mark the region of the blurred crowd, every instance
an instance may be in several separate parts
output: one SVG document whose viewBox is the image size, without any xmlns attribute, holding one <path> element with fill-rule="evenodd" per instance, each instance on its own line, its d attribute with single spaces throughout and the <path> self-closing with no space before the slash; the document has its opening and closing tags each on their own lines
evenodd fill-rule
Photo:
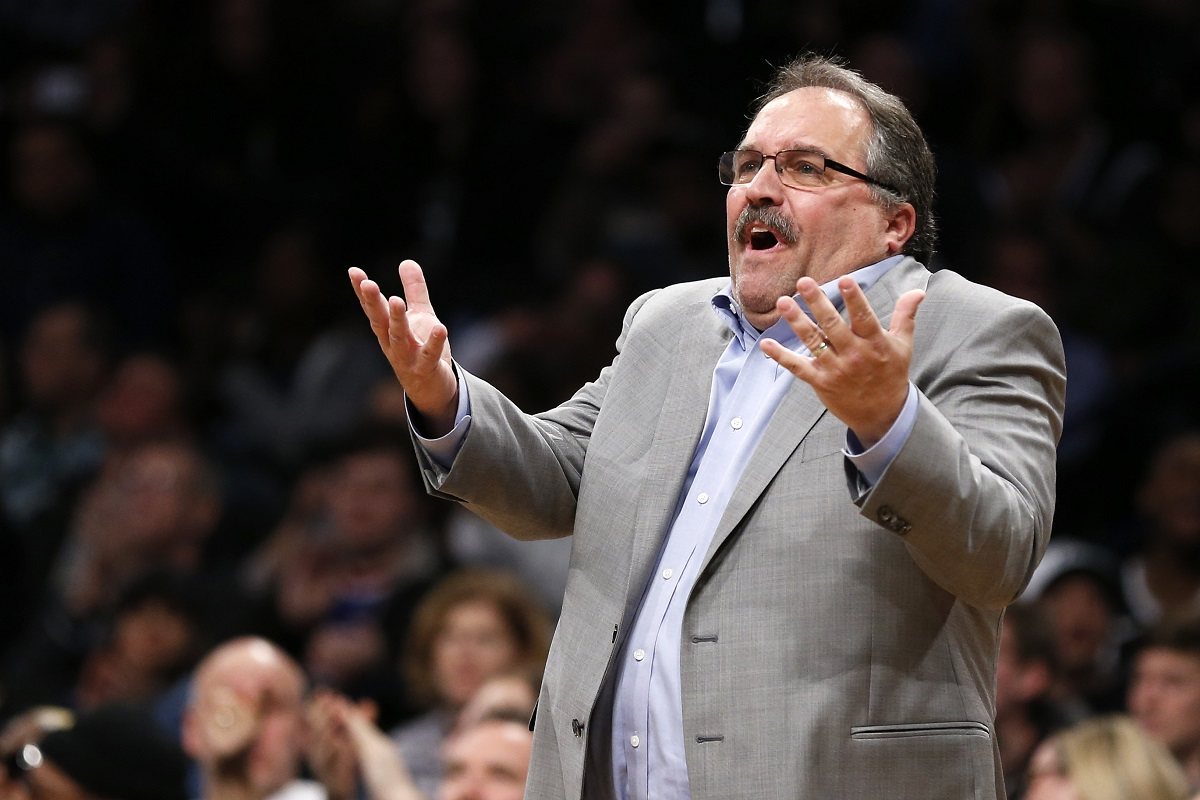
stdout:
<svg viewBox="0 0 1200 800">
<path fill-rule="evenodd" d="M 1005 625 L 997 689 L 997 732 L 1012 797 L 1053 798 L 1051 783 L 1074 780 L 1084 799 L 1104 798 L 1077 776 L 1123 764 L 1102 749 L 1118 740 L 1165 799 L 1200 787 L 1200 258 L 1200 8 L 1192 1 L 766 0 L 345 0 L 341 2 L 89 0 L 0 1 L 0 719 L 5 791 L 20 791 L 14 778 L 69 781 L 100 797 L 226 797 L 519 797 L 528 755 L 527 721 L 567 571 L 570 541 L 519 544 L 420 490 L 401 396 L 353 297 L 344 270 L 359 265 L 396 293 L 395 263 L 420 260 L 458 361 L 533 412 L 563 400 L 610 361 L 625 305 L 645 289 L 728 271 L 717 155 L 736 144 L 772 66 L 805 49 L 837 54 L 912 107 L 938 158 L 940 247 L 933 263 L 1042 305 L 1064 334 L 1069 383 L 1053 547 Z M 112 766 L 163 747 L 157 789 L 104 783 L 147 770 Z M 514 777 L 482 794 L 474 773 Z"/>
</svg>

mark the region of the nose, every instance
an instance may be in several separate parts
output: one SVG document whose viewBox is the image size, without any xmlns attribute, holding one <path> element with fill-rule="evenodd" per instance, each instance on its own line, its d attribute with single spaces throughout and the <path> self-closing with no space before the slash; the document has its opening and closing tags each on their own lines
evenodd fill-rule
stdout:
<svg viewBox="0 0 1200 800">
<path fill-rule="evenodd" d="M 749 183 L 743 184 L 747 200 L 749 204 L 757 207 L 782 205 L 784 188 L 773 157 L 767 157 L 760 168 Z"/>
</svg>

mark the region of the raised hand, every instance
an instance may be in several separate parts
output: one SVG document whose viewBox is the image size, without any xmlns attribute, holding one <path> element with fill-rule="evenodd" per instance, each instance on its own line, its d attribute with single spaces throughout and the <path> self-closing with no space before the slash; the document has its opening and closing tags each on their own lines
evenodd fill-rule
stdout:
<svg viewBox="0 0 1200 800">
<path fill-rule="evenodd" d="M 351 283 L 381 347 L 409 400 L 422 416 L 427 433 L 438 437 L 453 428 L 457 399 L 457 381 L 452 368 L 447 329 L 437 318 L 430 300 L 423 272 L 415 261 L 405 260 L 398 266 L 405 297 L 384 297 L 378 285 L 359 268 L 350 268 L 348 272 Z"/>
<path fill-rule="evenodd" d="M 776 308 L 810 350 L 811 356 L 798 355 L 771 339 L 760 340 L 761 349 L 795 376 L 809 384 L 829 410 L 851 429 L 864 447 L 869 447 L 881 439 L 898 417 L 906 399 L 916 311 L 925 294 L 918 290 L 908 291 L 897 300 L 889 330 L 884 330 L 857 283 L 846 276 L 837 282 L 849 316 L 848 325 L 813 279 L 805 277 L 797 281 L 797 291 L 813 313 L 814 320 L 804 314 L 793 297 L 780 297 Z"/>
</svg>

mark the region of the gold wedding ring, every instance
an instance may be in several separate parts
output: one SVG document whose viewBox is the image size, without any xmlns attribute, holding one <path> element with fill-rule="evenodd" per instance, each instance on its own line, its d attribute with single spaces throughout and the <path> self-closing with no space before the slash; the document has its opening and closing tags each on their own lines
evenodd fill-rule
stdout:
<svg viewBox="0 0 1200 800">
<path fill-rule="evenodd" d="M 830 342 L 826 339 L 821 342 L 817 347 L 811 349 L 811 355 L 814 357 L 821 355 L 824 351 L 830 348 Z"/>
</svg>

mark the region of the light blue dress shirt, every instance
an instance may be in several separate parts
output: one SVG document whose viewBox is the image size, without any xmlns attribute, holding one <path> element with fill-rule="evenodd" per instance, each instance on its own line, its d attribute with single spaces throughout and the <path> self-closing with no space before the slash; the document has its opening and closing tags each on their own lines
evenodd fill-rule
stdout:
<svg viewBox="0 0 1200 800">
<path fill-rule="evenodd" d="M 808 351 L 783 318 L 761 334 L 744 319 L 728 287 L 713 298 L 713 309 L 734 333 L 714 370 L 705 428 L 693 456 L 669 532 L 617 661 L 612 724 L 613 783 L 618 800 L 681 800 L 690 796 L 685 757 L 680 680 L 680 637 L 684 612 L 712 537 L 737 484 L 771 418 L 795 378 L 756 347 L 760 336 L 773 338 L 791 350 L 806 355 Z M 884 438 L 864 452 L 849 431 L 845 453 L 868 484 L 875 484 L 907 439 L 916 420 L 917 394 L 911 384 L 903 411 Z M 465 384 L 460 379 L 458 416 L 454 430 L 437 440 L 418 438 L 435 461 L 449 467 L 471 422 Z M 866 290 L 901 260 L 902 256 L 894 256 L 849 274 Z M 820 287 L 838 308 L 843 304 L 834 280 Z"/>
</svg>

